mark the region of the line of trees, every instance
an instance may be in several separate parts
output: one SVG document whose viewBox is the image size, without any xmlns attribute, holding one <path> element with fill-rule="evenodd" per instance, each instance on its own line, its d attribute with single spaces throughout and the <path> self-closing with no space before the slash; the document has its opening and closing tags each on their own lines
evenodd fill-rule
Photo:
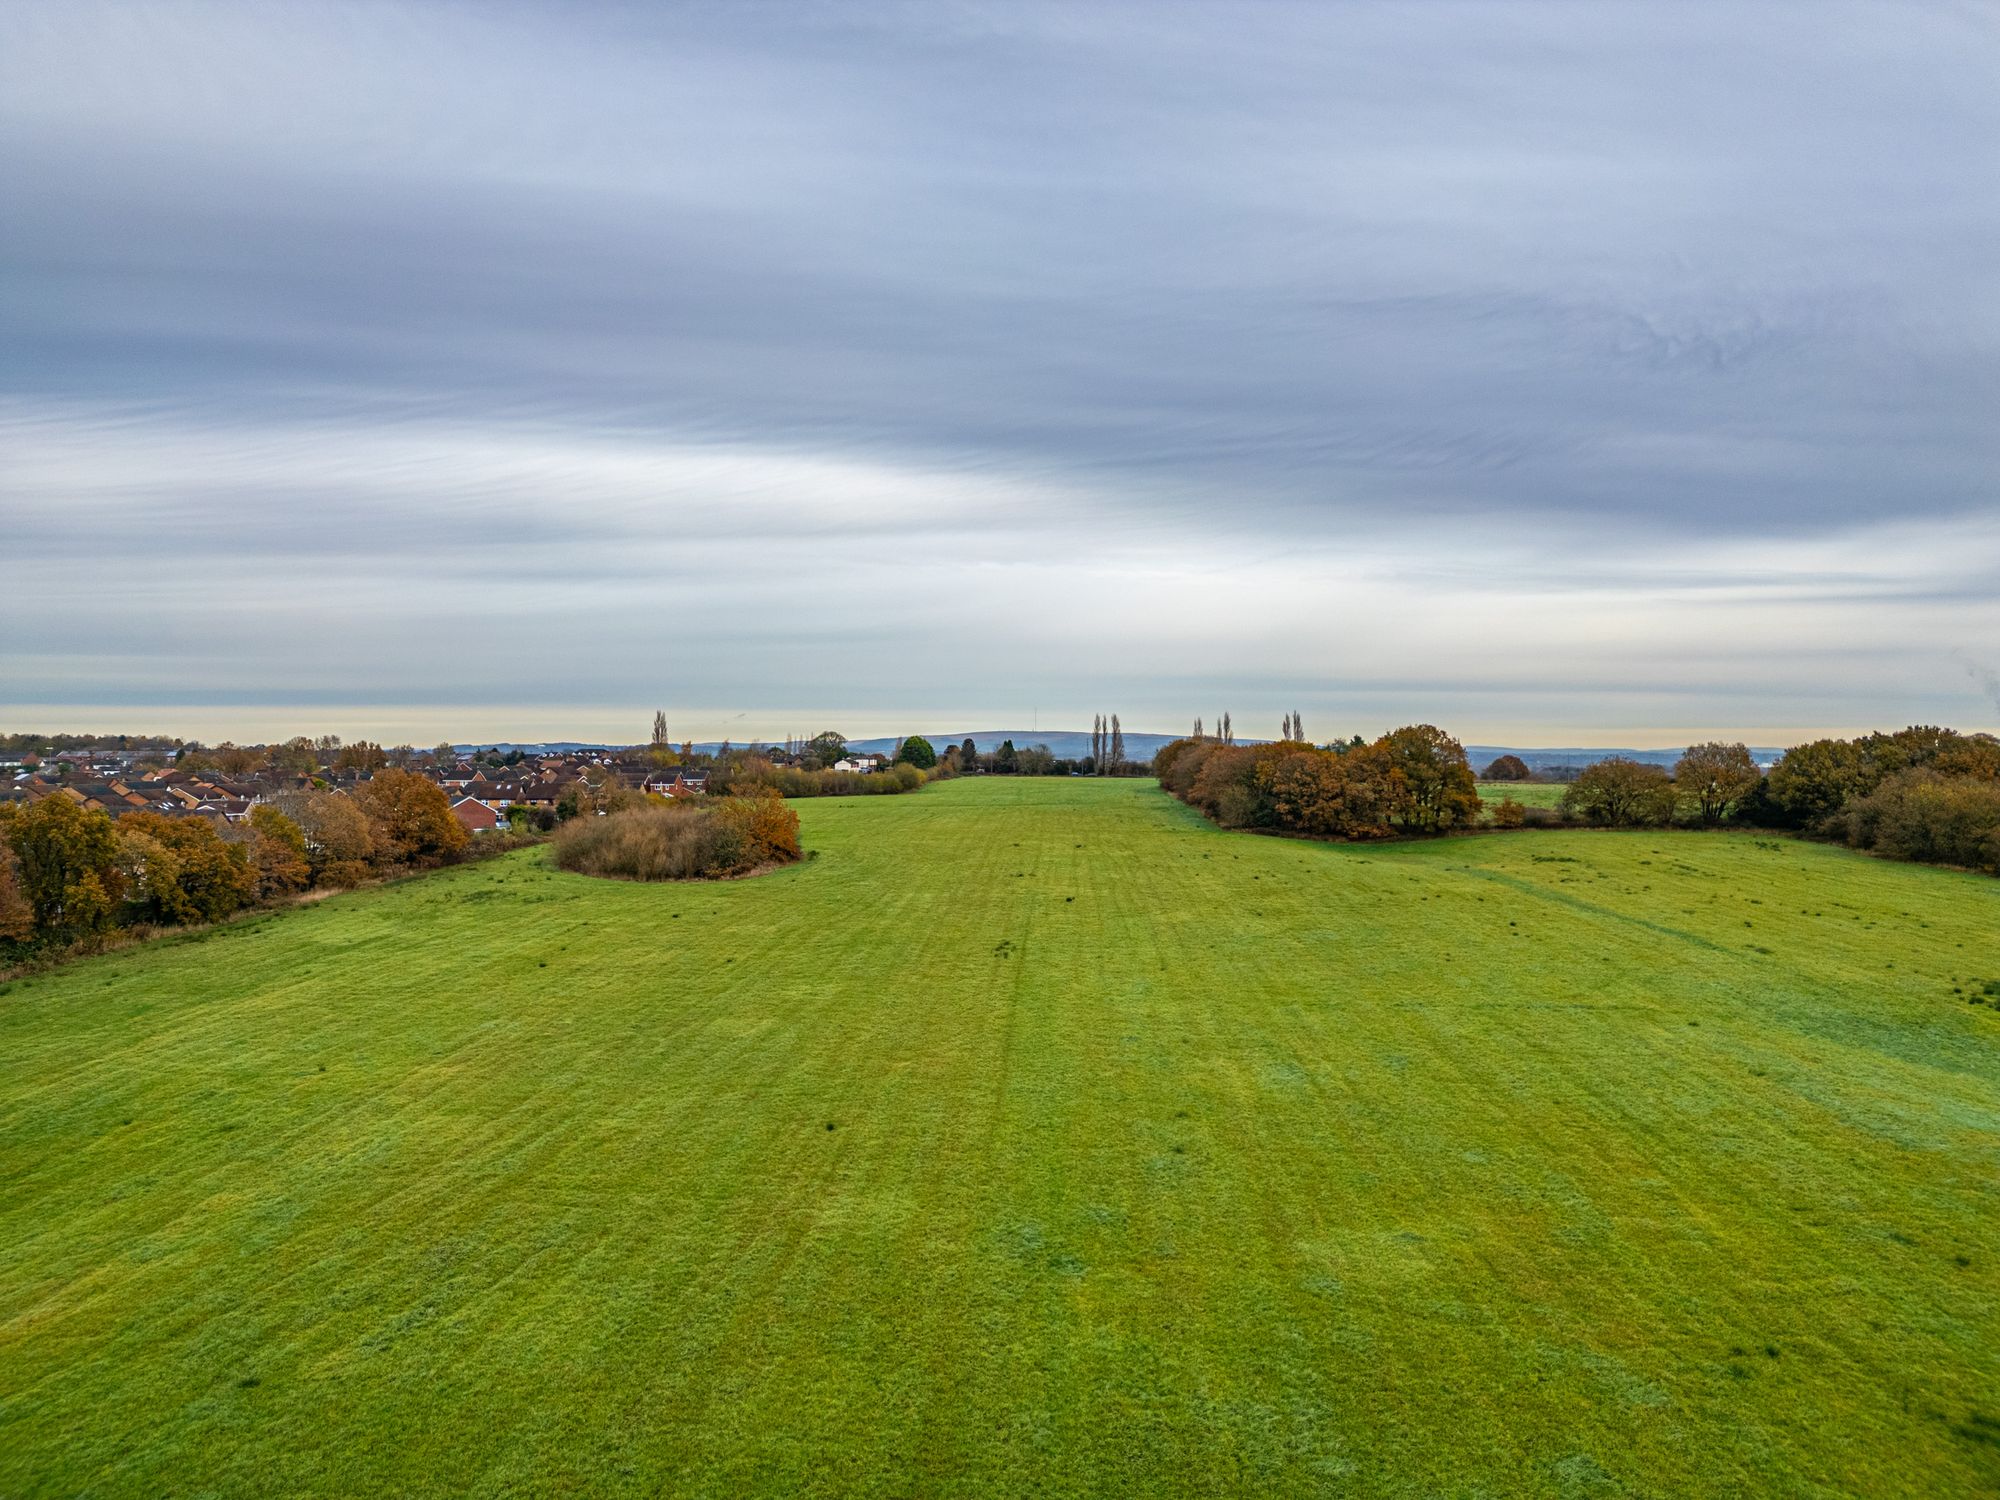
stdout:
<svg viewBox="0 0 2000 1500">
<path fill-rule="evenodd" d="M 1490 811 L 1494 825 L 1573 824 L 1618 828 L 1733 824 L 1791 830 L 1896 857 L 2000 872 L 2000 740 L 1929 726 L 1793 746 L 1766 774 L 1744 744 L 1713 742 L 1689 746 L 1672 768 L 1616 756 L 1578 770 L 1555 809 L 1525 807 L 1507 797 Z M 1153 767 L 1166 789 L 1226 827 L 1275 829 L 1327 837 L 1370 839 L 1474 827 L 1483 820 L 1476 784 L 1459 743 L 1432 725 L 1397 729 L 1375 741 L 1315 747 L 1289 737 L 1270 744 L 1240 747 L 1206 734 L 1176 741 L 1160 750 Z M 1506 757 L 1488 768 L 1489 777 L 1522 780 L 1526 767 Z M 1285 729 L 1296 735 L 1297 717 L 1288 715 Z"/>
<path fill-rule="evenodd" d="M 1913 726 L 1891 733 L 1878 732 L 1852 739 L 1822 739 L 1789 749 L 1737 811 L 1738 819 L 1838 840 L 1896 858 L 1957 865 L 2000 873 L 2000 741 L 1989 735 L 1968 735 L 1935 726 Z"/>
<path fill-rule="evenodd" d="M 55 793 L 23 806 L 0 806 L 0 950 L 18 956 L 41 950 L 94 946 L 116 929 L 211 923 L 253 905 L 285 898 L 314 886 L 346 887 L 368 878 L 434 867 L 464 858 L 470 842 L 441 789 L 425 779 L 390 767 L 349 794 L 315 792 L 282 797 L 254 808 L 246 825 L 220 825 L 206 818 L 133 811 L 116 818 Z"/>
<path fill-rule="evenodd" d="M 759 796 L 771 791 L 785 798 L 895 794 L 918 790 L 930 780 L 953 775 L 955 768 L 943 761 L 923 736 L 910 736 L 899 742 L 890 765 L 875 771 L 840 770 L 835 767 L 851 755 L 842 733 L 828 729 L 808 738 L 787 737 L 782 763 L 772 760 L 773 752 L 759 744 L 735 749 L 725 743 L 713 754 L 694 752 L 690 746 L 670 759 L 672 764 L 707 772 L 709 793 L 725 796 Z"/>
<path fill-rule="evenodd" d="M 1270 829 L 1346 839 L 1371 839 L 1442 832 L 1475 825 L 1482 815 L 1476 782 L 1460 743 L 1433 725 L 1415 725 L 1397 729 L 1371 743 L 1350 742 L 1320 748 L 1295 739 L 1238 747 L 1225 738 L 1192 737 L 1171 742 L 1155 756 L 1154 769 L 1164 788 L 1225 827 Z"/>
<path fill-rule="evenodd" d="M 1081 757 L 1058 757 L 1046 743 L 1018 747 L 1010 738 L 989 752 L 980 752 L 971 737 L 947 748 L 939 762 L 939 769 L 950 774 L 1020 776 L 1104 776 L 1143 777 L 1151 773 L 1150 763 L 1127 759 L 1122 732 L 1116 715 L 1104 716 L 1094 729 L 1091 753 Z"/>
<path fill-rule="evenodd" d="M 1766 776 L 1743 745 L 1718 743 L 1691 746 L 1672 769 L 1613 757 L 1582 769 L 1565 792 L 1560 811 L 1569 819 L 1604 826 L 1658 826 L 1672 821 L 1709 826 L 1725 822 L 1795 831 L 1906 859 L 2000 871 L 2000 740 L 1931 726 L 1913 726 L 1896 732 L 1810 742 L 1787 750 Z"/>
<path fill-rule="evenodd" d="M 1582 768 L 1567 786 L 1559 806 L 1566 817 L 1596 826 L 1619 827 L 1659 826 L 1676 821 L 1709 825 L 1720 823 L 1756 793 L 1763 783 L 1763 773 L 1746 746 L 1739 743 L 1709 742 L 1687 748 L 1671 771 L 1661 765 L 1614 756 Z"/>
<path fill-rule="evenodd" d="M 709 792 L 727 795 L 757 795 L 768 789 L 785 798 L 828 796 L 891 795 L 918 790 L 928 781 L 950 773 L 941 767 L 927 773 L 909 762 L 894 763 L 881 770 L 869 772 L 777 766 L 767 759 L 747 752 L 719 759 L 709 773 Z"/>
<path fill-rule="evenodd" d="M 1128 764 L 1120 719 L 1116 713 L 1107 716 L 1101 714 L 1094 717 L 1088 774 L 1103 775 L 1126 774 L 1120 769 Z M 1044 752 L 1048 751 L 1046 745 L 1035 748 Z M 1072 774 L 1067 770 L 1060 774 Z"/>
</svg>

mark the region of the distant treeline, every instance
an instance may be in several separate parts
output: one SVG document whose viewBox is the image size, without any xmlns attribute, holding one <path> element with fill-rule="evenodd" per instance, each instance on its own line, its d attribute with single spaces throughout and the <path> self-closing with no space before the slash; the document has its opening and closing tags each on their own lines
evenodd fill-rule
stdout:
<svg viewBox="0 0 2000 1500">
<path fill-rule="evenodd" d="M 839 770 L 834 763 L 848 756 L 843 737 L 829 731 L 792 747 L 783 758 L 761 747 L 723 750 L 711 756 L 697 753 L 675 761 L 708 772 L 710 792 L 750 795 L 774 787 L 785 798 L 893 794 L 917 790 L 928 782 L 963 775 L 1046 776 L 1108 775 L 1141 777 L 1150 774 L 1149 765 L 1124 758 L 1122 733 L 1113 715 L 1093 731 L 1094 754 L 1078 757 L 1057 757 L 1046 744 L 1017 747 L 1010 738 L 989 752 L 980 752 L 972 738 L 946 747 L 941 755 L 923 736 L 910 736 L 899 743 L 891 762 L 876 771 Z"/>
<path fill-rule="evenodd" d="M 1577 770 L 1556 809 L 1528 807 L 1505 797 L 1486 814 L 1497 827 L 1549 824 L 1619 827 L 1745 825 L 1798 831 L 1898 858 L 2000 872 L 2000 740 L 1925 725 L 1848 740 L 1826 739 L 1791 748 L 1766 775 L 1743 744 L 1714 742 L 1689 747 L 1672 769 L 1619 756 Z M 1432 725 L 1396 729 L 1370 744 L 1359 739 L 1320 748 L 1292 740 L 1244 747 L 1209 738 L 1181 739 L 1160 750 L 1153 767 L 1165 788 L 1226 827 L 1275 830 L 1351 840 L 1467 829 L 1483 821 L 1477 785 L 1459 742 Z M 1489 779 L 1518 779 L 1526 767 L 1508 756 L 1487 769 Z"/>
<path fill-rule="evenodd" d="M 951 773 L 935 768 L 928 772 L 905 760 L 870 772 L 775 765 L 768 759 L 752 752 L 734 752 L 714 758 L 708 765 L 709 792 L 729 796 L 754 796 L 770 790 L 785 798 L 896 794 L 917 790 L 929 780 Z M 693 764 L 702 765 L 700 757 Z"/>
<path fill-rule="evenodd" d="M 16 732 L 0 735 L 0 755 L 52 755 L 66 751 L 99 748 L 139 751 L 158 751 L 165 758 L 171 758 L 173 752 L 181 748 L 184 742 L 174 737 L 124 734 L 108 736 L 77 733 Z"/>
<path fill-rule="evenodd" d="M 1099 725 L 1092 730 L 1093 753 L 1079 757 L 1057 757 L 1046 743 L 1019 747 L 1009 738 L 992 751 L 981 753 L 970 737 L 958 745 L 948 746 L 939 764 L 955 774 L 1034 776 L 1119 776 L 1142 777 L 1152 773 L 1149 764 L 1125 758 L 1122 730 Z M 1110 717 L 1110 724 L 1116 725 L 1116 715 Z"/>
</svg>

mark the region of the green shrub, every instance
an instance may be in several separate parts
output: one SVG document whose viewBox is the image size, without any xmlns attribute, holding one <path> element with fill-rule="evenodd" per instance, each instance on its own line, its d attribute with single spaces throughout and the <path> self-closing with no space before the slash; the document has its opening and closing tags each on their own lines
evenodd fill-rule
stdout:
<svg viewBox="0 0 2000 1500">
<path fill-rule="evenodd" d="M 1901 859 L 1993 869 L 2000 866 L 2000 783 L 1966 776 L 1944 776 L 1931 769 L 1913 768 L 1889 776 L 1875 791 L 1851 804 L 1842 818 L 1849 843 Z"/>
<path fill-rule="evenodd" d="M 1561 806 L 1565 814 L 1593 824 L 1614 827 L 1662 825 L 1673 819 L 1678 797 L 1671 777 L 1662 766 L 1615 756 L 1586 767 L 1564 793 Z"/>
</svg>

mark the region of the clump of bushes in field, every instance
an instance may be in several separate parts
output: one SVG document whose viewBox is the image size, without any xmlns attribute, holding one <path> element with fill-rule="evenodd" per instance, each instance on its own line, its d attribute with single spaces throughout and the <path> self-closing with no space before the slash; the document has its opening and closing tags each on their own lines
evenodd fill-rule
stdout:
<svg viewBox="0 0 2000 1500">
<path fill-rule="evenodd" d="M 1824 739 L 1791 748 L 1735 810 L 1738 821 L 1798 831 L 1897 858 L 2000 872 L 2000 741 L 1989 735 L 1967 735 L 1934 726 L 1914 726 L 1892 733 L 1879 732 L 1849 740 Z"/>
<path fill-rule="evenodd" d="M 576 873 L 648 881 L 722 878 L 799 860 L 798 817 L 773 788 L 761 795 L 638 807 L 599 818 L 581 819 L 562 825 L 551 843 L 557 866 Z"/>
<path fill-rule="evenodd" d="M 1398 729 L 1376 741 L 1314 746 L 1295 739 L 1239 747 L 1226 738 L 1190 737 L 1162 748 L 1153 767 L 1164 788 L 1225 827 L 1275 830 L 1351 840 L 1437 833 L 1478 826 L 1483 816 L 1500 829 L 1569 825 L 1626 828 L 1732 823 L 1792 829 L 1894 857 L 2000 872 L 2000 739 L 1925 726 L 1845 740 L 1820 740 L 1788 750 L 1767 775 L 1743 744 L 1713 742 L 1688 747 L 1672 768 L 1626 757 L 1608 757 L 1574 773 L 1557 808 L 1524 806 L 1509 795 L 1483 814 L 1460 743 L 1431 725 Z M 1502 757 L 1487 773 L 1518 780 L 1529 769 L 1515 757 Z"/>
<path fill-rule="evenodd" d="M 1216 739 L 1186 737 L 1162 748 L 1154 760 L 1155 773 L 1167 790 L 1227 828 L 1266 829 L 1348 839 L 1379 839 L 1398 834 L 1432 834 L 1475 825 L 1482 814 L 1475 779 L 1459 742 L 1432 725 L 1418 725 L 1395 730 L 1373 742 L 1318 747 L 1296 740 L 1240 746 Z"/>
<path fill-rule="evenodd" d="M 1632 828 L 1734 824 L 1793 829 L 1895 857 L 2000 872 L 2000 739 L 1926 726 L 1793 747 L 1767 774 L 1741 743 L 1713 742 L 1688 746 L 1672 767 L 1614 756 L 1575 771 L 1557 808 L 1525 806 L 1510 796 L 1484 810 L 1460 743 L 1432 725 L 1408 726 L 1377 739 L 1315 746 L 1298 737 L 1293 718 L 1284 740 L 1240 746 L 1227 735 L 1196 735 L 1169 743 L 1154 760 L 1153 771 L 1167 790 L 1223 826 L 1352 839 L 1432 834 L 1480 826 L 1508 829 L 1565 826 Z M 1503 756 L 1486 767 L 1486 780 L 1524 781 L 1534 773 L 1519 757 Z"/>
<path fill-rule="evenodd" d="M 1742 745 L 1710 744 L 1690 747 L 1672 770 L 1615 757 L 1584 768 L 1565 791 L 1561 812 L 1568 821 L 1611 827 L 1659 826 L 1673 821 L 1708 826 L 1723 822 L 1789 829 L 1902 859 L 2000 871 L 2000 740 L 1928 726 L 1914 726 L 1897 732 L 1811 742 L 1786 751 L 1766 776 Z"/>
<path fill-rule="evenodd" d="M 1897 858 L 2000 871 L 2000 741 L 1985 735 L 1968 736 L 1932 726 L 1916 726 L 1891 734 L 1877 733 L 1851 740 L 1820 740 L 1792 749 L 1775 765 L 1759 795 L 1745 806 L 1749 819 L 1771 826 L 1794 828 Z"/>
</svg>

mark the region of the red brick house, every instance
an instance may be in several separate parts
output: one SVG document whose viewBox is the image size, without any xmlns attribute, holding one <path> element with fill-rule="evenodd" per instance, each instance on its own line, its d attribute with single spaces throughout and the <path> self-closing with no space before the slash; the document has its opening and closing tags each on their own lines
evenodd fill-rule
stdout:
<svg viewBox="0 0 2000 1500">
<path fill-rule="evenodd" d="M 470 833 L 477 834 L 498 830 L 502 823 L 501 816 L 495 809 L 484 802 L 472 797 L 461 797 L 453 802 L 451 809 L 453 815 Z"/>
</svg>

